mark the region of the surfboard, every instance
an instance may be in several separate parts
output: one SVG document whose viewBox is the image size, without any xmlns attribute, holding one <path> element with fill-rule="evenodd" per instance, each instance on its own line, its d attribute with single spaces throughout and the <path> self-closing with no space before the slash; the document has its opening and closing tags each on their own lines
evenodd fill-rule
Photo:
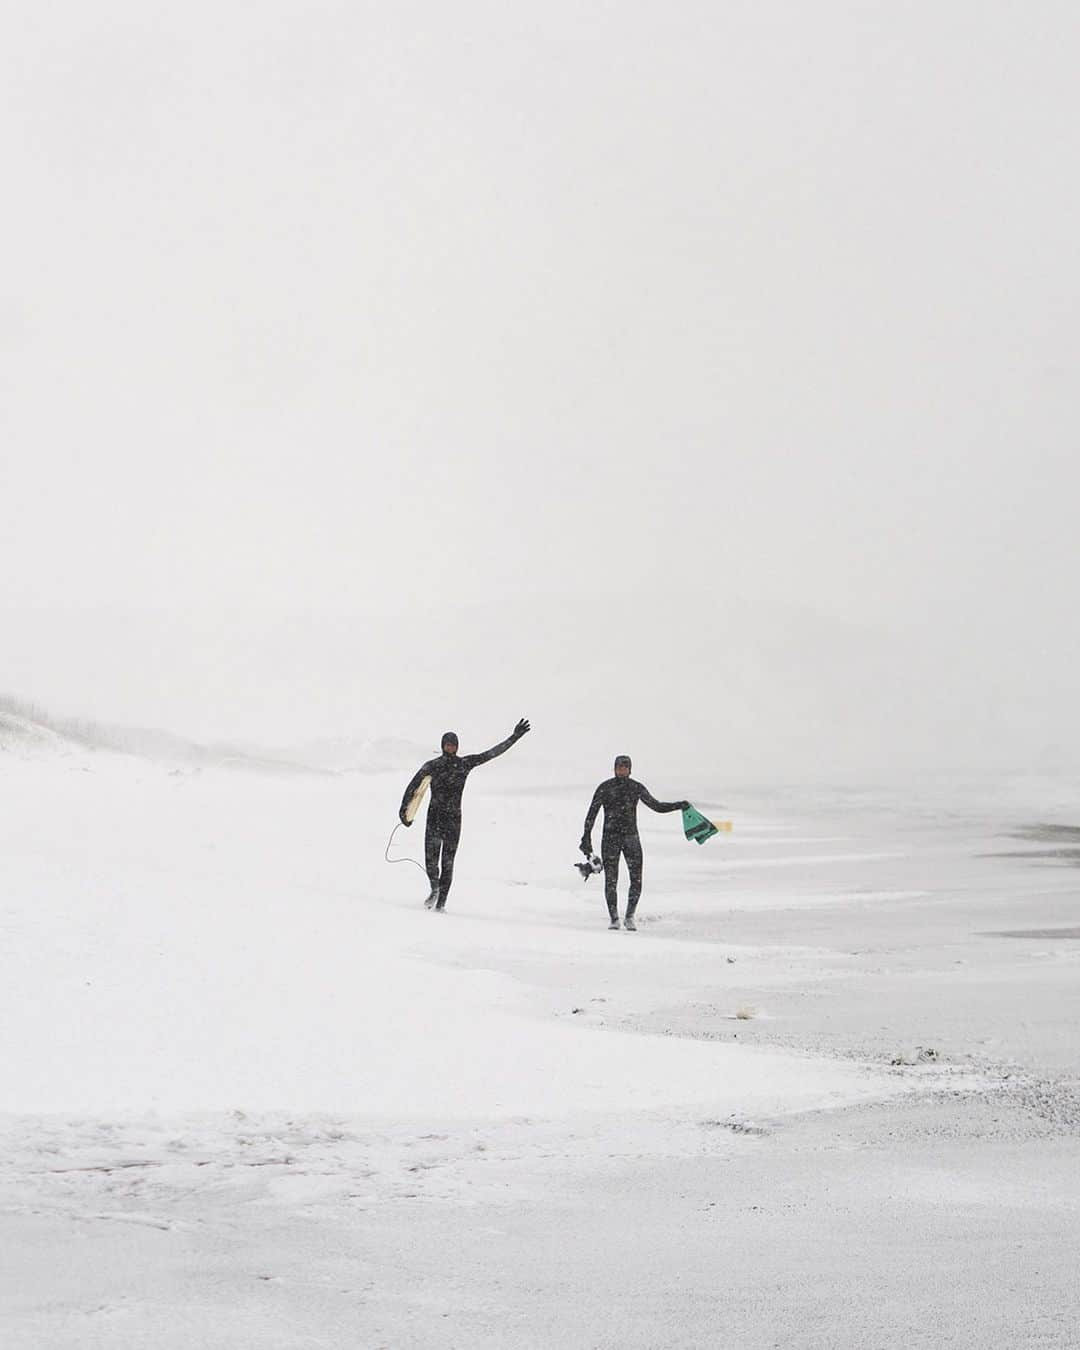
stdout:
<svg viewBox="0 0 1080 1350">
<path fill-rule="evenodd" d="M 425 775 L 409 800 L 405 809 L 405 819 L 409 824 L 415 819 L 423 800 L 429 788 L 431 780 L 430 775 Z"/>
</svg>

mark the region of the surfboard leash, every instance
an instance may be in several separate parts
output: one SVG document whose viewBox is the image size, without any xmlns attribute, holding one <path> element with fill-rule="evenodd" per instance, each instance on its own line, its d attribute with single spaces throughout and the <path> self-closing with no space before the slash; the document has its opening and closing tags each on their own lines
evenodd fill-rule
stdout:
<svg viewBox="0 0 1080 1350">
<path fill-rule="evenodd" d="M 410 857 L 396 858 L 391 858 L 389 854 L 393 839 L 398 829 L 402 828 L 401 821 L 392 829 L 384 853 L 384 860 L 389 863 L 396 863 L 409 862 L 416 866 L 423 872 L 426 878 L 426 868 L 416 860 Z"/>
</svg>

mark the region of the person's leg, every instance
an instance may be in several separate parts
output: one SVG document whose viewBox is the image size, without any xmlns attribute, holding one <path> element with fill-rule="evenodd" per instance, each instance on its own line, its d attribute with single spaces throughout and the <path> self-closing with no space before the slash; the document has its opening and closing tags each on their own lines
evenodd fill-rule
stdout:
<svg viewBox="0 0 1080 1350">
<path fill-rule="evenodd" d="M 605 834 L 602 839 L 601 856 L 604 868 L 604 879 L 605 897 L 610 919 L 613 924 L 618 922 L 617 888 L 619 872 L 619 861 L 622 844 L 621 838 Z"/>
<path fill-rule="evenodd" d="M 442 860 L 438 899 L 435 908 L 440 911 L 445 910 L 446 900 L 453 880 L 454 862 L 460 837 L 461 821 L 460 818 L 445 822 L 443 829 L 442 846 Z"/>
<path fill-rule="evenodd" d="M 626 858 L 630 881 L 626 917 L 627 922 L 633 921 L 642 888 L 643 864 L 643 852 L 639 836 L 635 835 L 626 838 L 623 843 L 623 852 Z"/>
<path fill-rule="evenodd" d="M 431 891 L 425 903 L 429 909 L 437 901 L 440 884 L 440 854 L 443 847 L 442 826 L 429 811 L 425 836 L 425 865 Z"/>
</svg>

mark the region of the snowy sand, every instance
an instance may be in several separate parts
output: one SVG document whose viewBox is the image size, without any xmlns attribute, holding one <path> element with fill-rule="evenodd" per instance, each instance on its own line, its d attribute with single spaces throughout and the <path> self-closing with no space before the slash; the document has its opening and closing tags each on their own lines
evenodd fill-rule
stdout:
<svg viewBox="0 0 1080 1350">
<path fill-rule="evenodd" d="M 583 884 L 570 867 L 590 786 L 529 790 L 523 765 L 480 769 L 467 790 L 465 831 L 449 914 L 425 912 L 420 872 L 381 859 L 406 774 L 314 775 L 175 768 L 122 756 L 40 745 L 0 755 L 0 1001 L 3 1299 L 6 1347 L 591 1346 L 1063 1346 L 1075 1344 L 1080 1112 L 1075 1049 L 1080 977 L 1080 883 L 1058 822 L 1029 816 L 1027 799 L 909 808 L 881 797 L 724 795 L 737 830 L 699 849 L 682 841 L 674 817 L 642 816 L 647 875 L 638 934 L 607 933 L 599 880 Z M 394 849 L 420 857 L 422 821 Z"/>
</svg>

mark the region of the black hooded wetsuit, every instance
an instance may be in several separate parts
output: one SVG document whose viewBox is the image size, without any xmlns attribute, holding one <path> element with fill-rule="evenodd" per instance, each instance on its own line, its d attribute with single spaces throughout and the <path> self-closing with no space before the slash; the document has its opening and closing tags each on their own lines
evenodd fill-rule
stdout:
<svg viewBox="0 0 1080 1350">
<path fill-rule="evenodd" d="M 502 754 L 521 738 L 516 732 L 504 741 L 482 753 L 463 756 L 444 753 L 422 765 L 405 789 L 399 814 L 403 822 L 406 805 L 424 777 L 429 775 L 431 798 L 427 815 L 425 838 L 425 856 L 426 870 L 432 889 L 438 889 L 437 908 L 443 909 L 453 880 L 454 862 L 461 832 L 461 801 L 466 778 L 472 769 Z"/>
<path fill-rule="evenodd" d="M 666 813 L 681 809 L 684 802 L 661 802 L 654 799 L 645 786 L 632 778 L 615 776 L 597 786 L 587 813 L 580 847 L 583 853 L 592 853 L 591 836 L 593 826 L 600 808 L 605 809 L 601 849 L 605 881 L 605 897 L 611 920 L 617 919 L 617 887 L 620 853 L 626 858 L 630 879 L 626 916 L 632 919 L 641 894 L 643 867 L 643 854 L 637 826 L 636 810 L 639 800 L 655 812 Z"/>
</svg>

